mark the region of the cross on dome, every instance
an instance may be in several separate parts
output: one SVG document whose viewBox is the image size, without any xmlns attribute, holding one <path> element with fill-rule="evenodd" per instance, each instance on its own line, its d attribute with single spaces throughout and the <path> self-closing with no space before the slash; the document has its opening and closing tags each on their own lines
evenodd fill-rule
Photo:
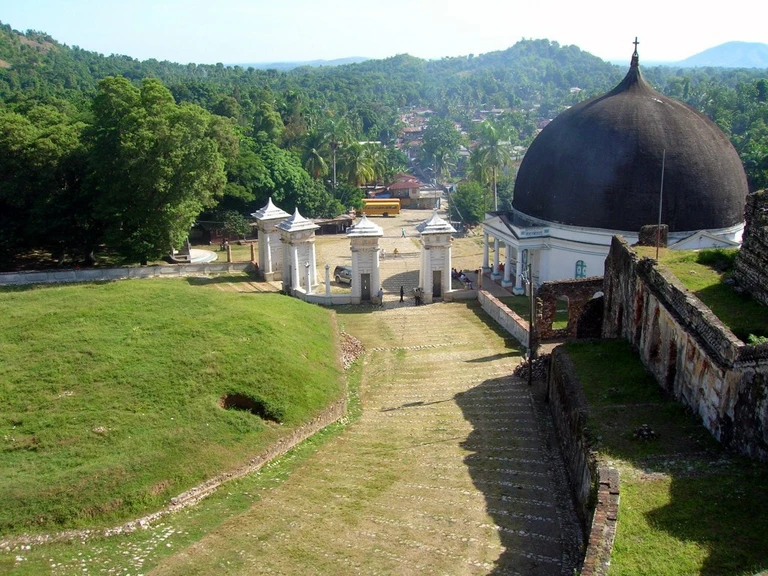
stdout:
<svg viewBox="0 0 768 576">
<path fill-rule="evenodd" d="M 636 68 L 639 64 L 639 57 L 637 49 L 639 42 L 637 37 L 635 37 L 635 41 L 633 43 L 635 48 L 632 57 L 631 62 L 631 66 Z"/>
</svg>

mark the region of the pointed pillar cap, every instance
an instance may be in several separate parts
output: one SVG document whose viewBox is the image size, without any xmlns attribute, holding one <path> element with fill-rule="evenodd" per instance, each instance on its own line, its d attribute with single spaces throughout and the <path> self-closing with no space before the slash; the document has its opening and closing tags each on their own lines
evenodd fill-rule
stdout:
<svg viewBox="0 0 768 576">
<path fill-rule="evenodd" d="M 278 229 L 288 232 L 293 232 L 318 229 L 319 227 L 310 220 L 301 216 L 297 207 L 294 213 L 291 217 L 277 225 Z"/>
<path fill-rule="evenodd" d="M 267 204 L 259 210 L 251 214 L 251 216 L 258 220 L 272 220 L 289 218 L 290 214 L 274 205 L 272 201 L 272 197 L 269 197 Z"/>
</svg>

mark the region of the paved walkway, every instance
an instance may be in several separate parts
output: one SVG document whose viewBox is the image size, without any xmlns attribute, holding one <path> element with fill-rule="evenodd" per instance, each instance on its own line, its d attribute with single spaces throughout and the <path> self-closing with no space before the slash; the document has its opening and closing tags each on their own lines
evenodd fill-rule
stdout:
<svg viewBox="0 0 768 576">
<path fill-rule="evenodd" d="M 579 539 L 561 465 L 553 448 L 548 421 L 525 383 L 510 375 L 520 358 L 517 349 L 486 323 L 486 316 L 474 305 L 456 304 L 393 307 L 363 312 L 358 308 L 339 309 L 339 324 L 347 331 L 362 339 L 368 351 L 362 371 L 362 418 L 324 447 L 280 486 L 266 492 L 250 511 L 227 522 L 215 533 L 166 560 L 155 572 L 159 574 L 466 574 L 573 575 Z"/>
</svg>

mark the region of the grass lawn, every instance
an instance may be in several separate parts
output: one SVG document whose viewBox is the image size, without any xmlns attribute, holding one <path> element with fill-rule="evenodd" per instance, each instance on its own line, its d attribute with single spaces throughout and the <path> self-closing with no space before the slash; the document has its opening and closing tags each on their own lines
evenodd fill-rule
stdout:
<svg viewBox="0 0 768 576">
<path fill-rule="evenodd" d="M 751 575 L 768 568 L 768 465 L 728 454 L 681 404 L 665 398 L 654 379 L 646 372 L 625 341 L 610 341 L 597 344 L 577 342 L 567 344 L 590 406 L 589 429 L 599 458 L 620 469 L 621 491 L 618 527 L 609 576 L 648 575 Z M 655 439 L 639 440 L 633 433 L 646 423 L 656 435 Z"/>
<path fill-rule="evenodd" d="M 222 471 L 242 464 L 269 444 L 343 394 L 343 378 L 337 358 L 335 326 L 330 311 L 276 294 L 240 294 L 218 291 L 215 281 L 201 285 L 193 279 L 161 279 L 0 290 L 0 315 L 4 320 L 0 338 L 0 517 L 0 535 L 88 525 L 103 525 L 138 515 L 165 504 L 170 497 Z M 224 394 L 238 394 L 255 400 L 262 415 L 222 408 L 219 401 Z"/>
<path fill-rule="evenodd" d="M 733 265 L 737 249 L 688 250 L 684 251 L 661 249 L 659 256 L 659 263 L 674 274 L 684 285 L 689 290 L 707 305 L 718 318 L 742 341 L 747 342 L 750 334 L 768 337 L 768 307 L 762 306 L 747 294 L 738 294 L 728 285 L 724 283 L 733 271 Z M 640 256 L 655 257 L 655 247 L 634 247 Z"/>
</svg>

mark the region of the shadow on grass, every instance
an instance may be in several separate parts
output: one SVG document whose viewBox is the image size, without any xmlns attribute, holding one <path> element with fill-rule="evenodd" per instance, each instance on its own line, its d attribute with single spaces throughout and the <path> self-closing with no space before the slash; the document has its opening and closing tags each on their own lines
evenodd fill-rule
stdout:
<svg viewBox="0 0 768 576">
<path fill-rule="evenodd" d="M 192 286 L 199 286 L 212 285 L 226 283 L 242 283 L 246 282 L 251 283 L 261 283 L 255 276 L 248 274 L 233 274 L 231 275 L 209 276 L 192 276 L 186 277 L 187 283 Z"/>
<path fill-rule="evenodd" d="M 717 576 L 752 574 L 768 567 L 768 465 L 726 453 L 694 416 L 681 404 L 667 397 L 623 340 L 569 344 L 567 346 L 590 406 L 589 427 L 601 459 L 628 463 L 633 470 L 622 473 L 619 525 L 612 563 L 612 574 L 699 574 Z M 645 425 L 653 432 L 652 438 L 643 440 L 635 433 Z"/>
<path fill-rule="evenodd" d="M 455 399 L 465 418 L 472 426 L 472 431 L 461 446 L 469 454 L 463 459 L 474 484 L 484 495 L 487 511 L 492 518 L 502 551 L 489 574 L 523 574 L 532 576 L 570 574 L 577 567 L 581 539 L 574 512 L 564 511 L 563 506 L 572 506 L 564 474 L 559 482 L 552 470 L 558 467 L 552 441 L 541 428 L 527 388 L 506 377 L 487 380 L 467 391 L 456 395 Z M 573 518 L 573 525 L 568 530 L 566 518 Z"/>
<path fill-rule="evenodd" d="M 501 353 L 479 358 L 472 359 L 470 360 L 466 360 L 467 363 L 482 363 L 489 362 L 502 359 L 516 356 L 520 356 L 520 352 L 510 352 L 502 354 Z"/>
</svg>

